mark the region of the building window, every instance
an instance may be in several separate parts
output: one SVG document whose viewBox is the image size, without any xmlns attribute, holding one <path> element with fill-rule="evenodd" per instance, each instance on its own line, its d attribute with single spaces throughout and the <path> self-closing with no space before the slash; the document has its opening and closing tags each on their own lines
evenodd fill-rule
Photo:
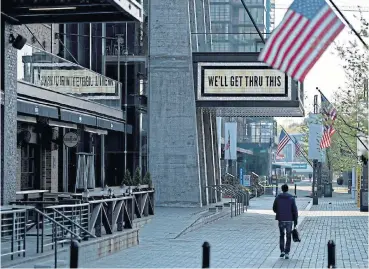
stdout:
<svg viewBox="0 0 369 269">
<path fill-rule="evenodd" d="M 39 189 L 40 185 L 40 179 L 38 176 L 38 163 L 39 165 L 38 158 L 37 158 L 40 153 L 39 150 L 39 146 L 34 144 L 27 144 L 21 147 L 21 190 L 24 190 Z"/>
<path fill-rule="evenodd" d="M 226 5 L 210 5 L 210 14 L 211 20 L 212 22 L 219 21 L 229 21 L 231 16 L 230 15 L 230 8 L 228 4 Z"/>
</svg>

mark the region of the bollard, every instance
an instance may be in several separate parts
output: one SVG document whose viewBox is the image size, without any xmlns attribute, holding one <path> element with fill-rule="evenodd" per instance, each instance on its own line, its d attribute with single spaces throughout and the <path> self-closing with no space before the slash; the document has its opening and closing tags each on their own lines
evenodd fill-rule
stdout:
<svg viewBox="0 0 369 269">
<path fill-rule="evenodd" d="M 210 268 L 210 244 L 208 242 L 204 242 L 202 246 L 203 250 L 203 257 L 202 264 L 202 268 Z"/>
<path fill-rule="evenodd" d="M 295 182 L 294 187 L 295 198 L 296 196 L 297 198 L 297 185 Z"/>
<path fill-rule="evenodd" d="M 336 268 L 336 257 L 335 248 L 335 244 L 333 240 L 329 240 L 327 245 L 328 247 L 328 268 Z"/>
<path fill-rule="evenodd" d="M 72 241 L 71 239 L 70 256 L 70 268 L 78 268 L 78 259 L 79 245 L 78 241 L 73 239 Z"/>
</svg>

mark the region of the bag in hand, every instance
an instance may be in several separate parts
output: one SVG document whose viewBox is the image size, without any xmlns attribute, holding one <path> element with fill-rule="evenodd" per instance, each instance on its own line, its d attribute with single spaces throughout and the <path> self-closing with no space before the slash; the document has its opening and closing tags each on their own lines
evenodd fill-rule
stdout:
<svg viewBox="0 0 369 269">
<path fill-rule="evenodd" d="M 300 236 L 296 228 L 295 227 L 292 231 L 292 238 L 294 242 L 301 242 Z"/>
</svg>

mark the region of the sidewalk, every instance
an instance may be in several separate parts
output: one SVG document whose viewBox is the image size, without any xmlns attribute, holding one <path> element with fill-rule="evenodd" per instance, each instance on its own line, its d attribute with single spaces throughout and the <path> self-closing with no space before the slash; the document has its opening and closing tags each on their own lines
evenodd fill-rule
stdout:
<svg viewBox="0 0 369 269">
<path fill-rule="evenodd" d="M 201 246 L 204 241 L 208 241 L 211 245 L 211 268 L 327 268 L 327 242 L 331 239 L 335 240 L 337 252 L 337 268 L 367 268 L 368 253 L 367 249 L 368 245 L 368 214 L 359 212 L 355 204 L 347 194 L 334 194 L 334 198 L 325 198 L 319 199 L 319 205 L 313 206 L 309 203 L 312 199 L 303 197 L 306 192 L 298 189 L 297 203 L 300 213 L 300 223 L 299 229 L 303 241 L 299 243 L 293 243 L 291 251 L 290 260 L 279 259 L 279 236 L 274 214 L 271 209 L 274 197 L 263 197 L 252 199 L 248 213 L 232 218 L 226 218 L 205 226 L 193 232 L 181 236 L 177 239 L 171 239 L 176 223 L 180 222 L 180 209 L 161 209 L 160 218 L 158 213 L 157 219 L 142 229 L 140 245 L 84 266 L 89 267 L 101 267 L 150 268 L 200 268 L 201 264 L 202 252 Z M 169 210 L 174 210 L 177 215 L 172 217 Z M 303 211 L 307 207 L 311 207 L 311 211 Z M 164 212 L 168 213 L 168 218 L 164 218 Z"/>
<path fill-rule="evenodd" d="M 304 212 L 305 219 L 299 228 L 301 234 L 302 242 L 297 244 L 293 244 L 291 252 L 291 261 L 286 261 L 280 260 L 274 264 L 274 267 L 284 267 L 293 265 L 293 267 L 323 268 L 327 266 L 327 241 L 334 240 L 336 247 L 336 268 L 368 268 L 368 212 L 360 212 L 356 205 L 356 201 L 351 199 L 349 194 L 334 193 L 333 198 L 321 198 L 318 205 L 312 207 L 309 212 Z"/>
<path fill-rule="evenodd" d="M 252 199 L 247 213 L 233 218 L 228 217 L 207 225 L 193 232 L 184 235 L 176 239 L 171 240 L 176 223 L 180 221 L 179 215 L 180 209 L 158 209 L 162 212 L 148 225 L 142 229 L 140 245 L 83 266 L 85 267 L 116 268 L 120 267 L 129 268 L 172 268 L 176 267 L 189 268 L 200 267 L 202 252 L 201 246 L 204 241 L 208 241 L 211 245 L 211 267 L 241 267 L 246 268 L 260 267 L 274 251 L 278 244 L 278 230 L 275 215 L 271 209 L 274 197 L 264 197 Z M 300 211 L 307 207 L 311 198 L 297 198 L 297 204 Z M 162 218 L 171 210 L 177 211 L 177 217 L 170 217 L 172 214 L 167 214 L 167 219 Z"/>
</svg>

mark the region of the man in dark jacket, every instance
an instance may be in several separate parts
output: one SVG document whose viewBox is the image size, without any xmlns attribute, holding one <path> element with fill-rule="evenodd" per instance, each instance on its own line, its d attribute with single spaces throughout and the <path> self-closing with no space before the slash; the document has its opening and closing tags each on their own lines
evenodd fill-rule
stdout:
<svg viewBox="0 0 369 269">
<path fill-rule="evenodd" d="M 284 257 L 285 259 L 289 259 L 289 255 L 291 244 L 292 224 L 297 225 L 298 216 L 298 212 L 295 200 L 293 196 L 288 193 L 288 186 L 289 185 L 285 184 L 281 186 L 282 192 L 276 197 L 273 206 L 273 210 L 276 214 L 276 219 L 279 223 L 280 237 L 280 247 L 281 253 L 280 257 Z M 285 230 L 286 232 L 286 243 L 285 240 Z"/>
</svg>

